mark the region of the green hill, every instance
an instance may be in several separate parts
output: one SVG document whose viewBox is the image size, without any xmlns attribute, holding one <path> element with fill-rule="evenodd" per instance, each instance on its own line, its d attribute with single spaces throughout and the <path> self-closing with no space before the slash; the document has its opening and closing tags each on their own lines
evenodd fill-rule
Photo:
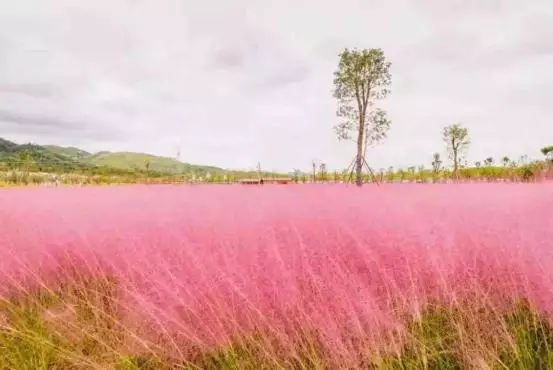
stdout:
<svg viewBox="0 0 553 370">
<path fill-rule="evenodd" d="M 0 138 L 0 155 L 10 153 L 12 152 L 14 148 L 18 146 L 18 144 L 12 142 L 4 139 L 2 138 Z"/>
<path fill-rule="evenodd" d="M 104 151 L 93 154 L 76 147 L 65 147 L 54 145 L 19 144 L 0 138 L 0 164 L 4 167 L 26 167 L 34 170 L 47 171 L 90 169 L 94 172 L 102 171 L 127 173 L 143 172 L 148 161 L 150 174 L 174 174 L 196 172 L 199 176 L 208 172 L 214 174 L 224 172 L 222 168 L 184 163 L 172 158 L 152 155 L 144 153 L 126 152 L 114 152 Z"/>
<path fill-rule="evenodd" d="M 149 170 L 152 171 L 166 173 L 182 173 L 194 171 L 201 172 L 220 172 L 224 170 L 218 167 L 195 165 L 181 162 L 172 158 L 166 157 L 156 156 L 144 153 L 126 152 L 100 152 L 81 159 L 81 160 L 91 164 L 110 167 L 124 170 L 143 171 L 147 162 L 149 162 Z"/>
<path fill-rule="evenodd" d="M 9 165 L 17 166 L 22 164 L 26 164 L 38 170 L 47 170 L 50 168 L 60 169 L 61 168 L 69 170 L 76 169 L 89 168 L 93 166 L 87 163 L 75 160 L 62 154 L 50 151 L 46 147 L 30 143 L 24 144 L 19 144 L 0 138 L 0 161 Z"/>
<path fill-rule="evenodd" d="M 92 155 L 92 154 L 88 152 L 78 148 L 72 147 L 65 147 L 53 145 L 46 145 L 42 147 L 53 153 L 63 155 L 69 158 L 76 159 L 80 159 L 88 157 Z"/>
</svg>

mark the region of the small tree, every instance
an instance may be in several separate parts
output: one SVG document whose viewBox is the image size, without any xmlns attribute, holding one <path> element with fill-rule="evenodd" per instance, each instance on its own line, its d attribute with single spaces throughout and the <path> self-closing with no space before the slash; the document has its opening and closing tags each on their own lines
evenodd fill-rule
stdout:
<svg viewBox="0 0 553 370">
<path fill-rule="evenodd" d="M 400 179 L 402 182 L 405 181 L 407 173 L 404 169 L 399 169 L 397 172 L 400 178 Z"/>
<path fill-rule="evenodd" d="M 144 160 L 144 164 L 146 177 L 147 178 L 149 177 L 150 161 L 148 158 Z"/>
<path fill-rule="evenodd" d="M 387 171 L 387 181 L 389 182 L 393 182 L 395 173 L 394 168 L 393 166 L 390 166 Z"/>
<path fill-rule="evenodd" d="M 496 173 L 494 168 L 493 167 L 494 160 L 493 157 L 488 157 L 483 160 L 484 168 L 482 169 L 482 173 L 487 180 L 489 181 L 493 180 L 496 176 Z"/>
<path fill-rule="evenodd" d="M 368 145 L 379 142 L 385 138 L 390 125 L 385 111 L 378 109 L 373 110 L 369 109 L 376 101 L 384 98 L 389 94 L 391 82 L 390 68 L 391 63 L 387 61 L 382 50 L 378 49 L 351 50 L 346 48 L 339 56 L 338 68 L 334 73 L 334 96 L 338 102 L 337 116 L 344 120 L 334 127 L 339 139 L 351 139 L 351 133 L 356 134 L 357 150 L 355 163 L 356 181 L 357 186 L 362 186 L 362 170 L 365 152 Z"/>
<path fill-rule="evenodd" d="M 508 156 L 504 156 L 502 159 L 503 166 L 506 167 L 508 166 L 510 162 L 510 158 Z"/>
<path fill-rule="evenodd" d="M 547 175 L 545 176 L 550 176 L 551 171 L 553 167 L 553 145 L 551 146 L 547 146 L 541 149 L 542 154 L 546 157 L 547 167 Z"/>
<path fill-rule="evenodd" d="M 21 164 L 22 171 L 21 178 L 24 184 L 28 183 L 29 174 L 30 170 L 30 164 L 32 160 L 32 156 L 30 152 L 28 150 L 24 150 L 19 153 L 19 160 Z"/>
<path fill-rule="evenodd" d="M 344 169 L 342 172 L 342 181 L 345 182 L 349 181 L 350 171 L 349 173 L 348 169 Z"/>
<path fill-rule="evenodd" d="M 415 180 L 416 171 L 416 167 L 415 166 L 411 166 L 407 169 L 409 176 L 409 180 L 411 181 Z"/>
<path fill-rule="evenodd" d="M 438 154 L 437 152 L 433 154 L 432 167 L 432 168 L 434 175 L 436 175 L 440 172 L 442 164 L 442 162 L 439 152 Z"/>
<path fill-rule="evenodd" d="M 301 176 L 301 171 L 298 169 L 294 169 L 293 172 L 293 180 L 296 184 L 297 183 L 299 182 L 300 174 Z"/>
<path fill-rule="evenodd" d="M 422 182 L 424 181 L 425 177 L 425 166 L 423 165 L 419 165 L 417 169 L 418 180 Z"/>
<path fill-rule="evenodd" d="M 319 170 L 321 175 L 321 181 L 324 182 L 326 181 L 326 165 L 325 163 L 321 163 L 319 166 Z"/>
<path fill-rule="evenodd" d="M 468 147 L 470 144 L 470 139 L 468 129 L 463 127 L 459 124 L 454 124 L 444 128 L 443 133 L 443 138 L 447 146 L 448 151 L 450 154 L 453 161 L 453 175 L 454 179 L 458 179 L 459 175 L 459 165 L 460 159 L 463 153 Z"/>
<path fill-rule="evenodd" d="M 545 156 L 547 160 L 552 161 L 553 161 L 553 144 L 552 146 L 548 146 L 544 147 L 541 149 L 541 153 Z"/>
</svg>

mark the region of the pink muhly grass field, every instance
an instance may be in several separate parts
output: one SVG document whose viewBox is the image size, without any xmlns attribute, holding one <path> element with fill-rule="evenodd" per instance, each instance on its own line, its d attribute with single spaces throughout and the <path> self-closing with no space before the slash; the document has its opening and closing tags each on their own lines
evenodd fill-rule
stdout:
<svg viewBox="0 0 553 370">
<path fill-rule="evenodd" d="M 204 348 L 224 343 L 237 335 L 259 332 L 268 333 L 291 345 L 301 334 L 315 330 L 335 357 L 354 358 L 361 346 L 389 345 L 390 333 L 401 330 L 401 315 L 416 315 L 431 301 L 487 300 L 497 307 L 525 296 L 546 312 L 553 309 L 553 186 L 546 184 L 391 185 L 357 187 L 341 185 L 235 186 L 144 186 L 101 188 L 15 189 L 0 191 L 0 295 L 7 296 L 38 287 L 53 289 L 78 274 L 115 278 L 122 292 L 118 302 L 124 313 L 124 325 L 153 343 L 164 337 L 178 356 L 184 342 Z"/>
</svg>

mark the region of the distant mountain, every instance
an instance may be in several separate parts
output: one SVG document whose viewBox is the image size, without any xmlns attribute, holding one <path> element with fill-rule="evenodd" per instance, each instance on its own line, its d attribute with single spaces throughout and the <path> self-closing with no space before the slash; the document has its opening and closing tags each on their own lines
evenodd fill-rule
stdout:
<svg viewBox="0 0 553 370">
<path fill-rule="evenodd" d="M 59 153 L 53 152 L 43 146 L 29 143 L 25 144 L 19 144 L 0 138 L 0 162 L 12 163 L 16 163 L 25 161 L 34 163 L 44 168 L 53 167 L 61 167 L 70 169 L 87 168 L 92 165 L 78 161 Z"/>
<path fill-rule="evenodd" d="M 67 147 L 52 145 L 45 145 L 44 148 L 53 153 L 60 154 L 73 159 L 80 159 L 88 157 L 92 155 L 92 154 L 88 152 L 78 148 L 72 147 Z"/>
<path fill-rule="evenodd" d="M 4 139 L 2 138 L 0 138 L 0 153 L 8 153 L 12 152 L 13 149 L 19 145 L 17 144 L 12 142 Z"/>
<path fill-rule="evenodd" d="M 32 163 L 34 168 L 47 169 L 51 168 L 55 171 L 60 168 L 71 170 L 89 168 L 99 170 L 108 168 L 113 171 L 134 172 L 146 170 L 146 162 L 149 162 L 149 171 L 153 172 L 169 174 L 196 172 L 201 175 L 208 172 L 213 174 L 225 171 L 221 168 L 212 166 L 196 165 L 182 162 L 172 158 L 152 155 L 144 153 L 128 152 L 114 152 L 104 151 L 96 153 L 91 153 L 76 147 L 66 147 L 54 145 L 19 144 L 0 138 L 0 163 Z"/>
<path fill-rule="evenodd" d="M 219 167 L 195 165 L 184 163 L 172 158 L 166 157 L 156 156 L 144 153 L 126 152 L 100 152 L 81 159 L 87 163 L 104 166 L 125 170 L 144 171 L 147 162 L 149 162 L 149 170 L 152 171 L 170 173 L 181 173 L 193 171 L 206 172 L 220 172 L 225 170 Z"/>
</svg>

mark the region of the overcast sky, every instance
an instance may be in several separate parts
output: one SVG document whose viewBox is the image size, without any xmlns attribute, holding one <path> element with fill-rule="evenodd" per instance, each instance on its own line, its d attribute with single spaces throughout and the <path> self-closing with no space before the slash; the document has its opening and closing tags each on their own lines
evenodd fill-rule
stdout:
<svg viewBox="0 0 553 370">
<path fill-rule="evenodd" d="M 374 167 L 430 165 L 432 152 L 445 152 L 441 136 L 442 127 L 459 121 L 469 128 L 473 143 L 468 154 L 469 161 L 507 155 L 514 159 L 524 154 L 539 158 L 539 148 L 553 142 L 553 2 L 549 0 L 475 0 L 270 0 L 200 0 L 0 0 L 0 136 L 17 141 L 77 146 L 87 150 L 136 151 L 175 157 L 179 145 L 182 161 L 233 168 L 254 168 L 259 160 L 265 170 L 309 169 L 312 158 L 323 161 L 332 169 L 345 167 L 354 155 L 354 144 L 337 140 L 333 132 L 336 104 L 332 97 L 332 74 L 336 67 L 339 53 L 344 47 L 382 48 L 392 64 L 392 93 L 381 106 L 388 110 L 392 123 L 388 139 L 368 153 L 368 162 Z"/>
</svg>

